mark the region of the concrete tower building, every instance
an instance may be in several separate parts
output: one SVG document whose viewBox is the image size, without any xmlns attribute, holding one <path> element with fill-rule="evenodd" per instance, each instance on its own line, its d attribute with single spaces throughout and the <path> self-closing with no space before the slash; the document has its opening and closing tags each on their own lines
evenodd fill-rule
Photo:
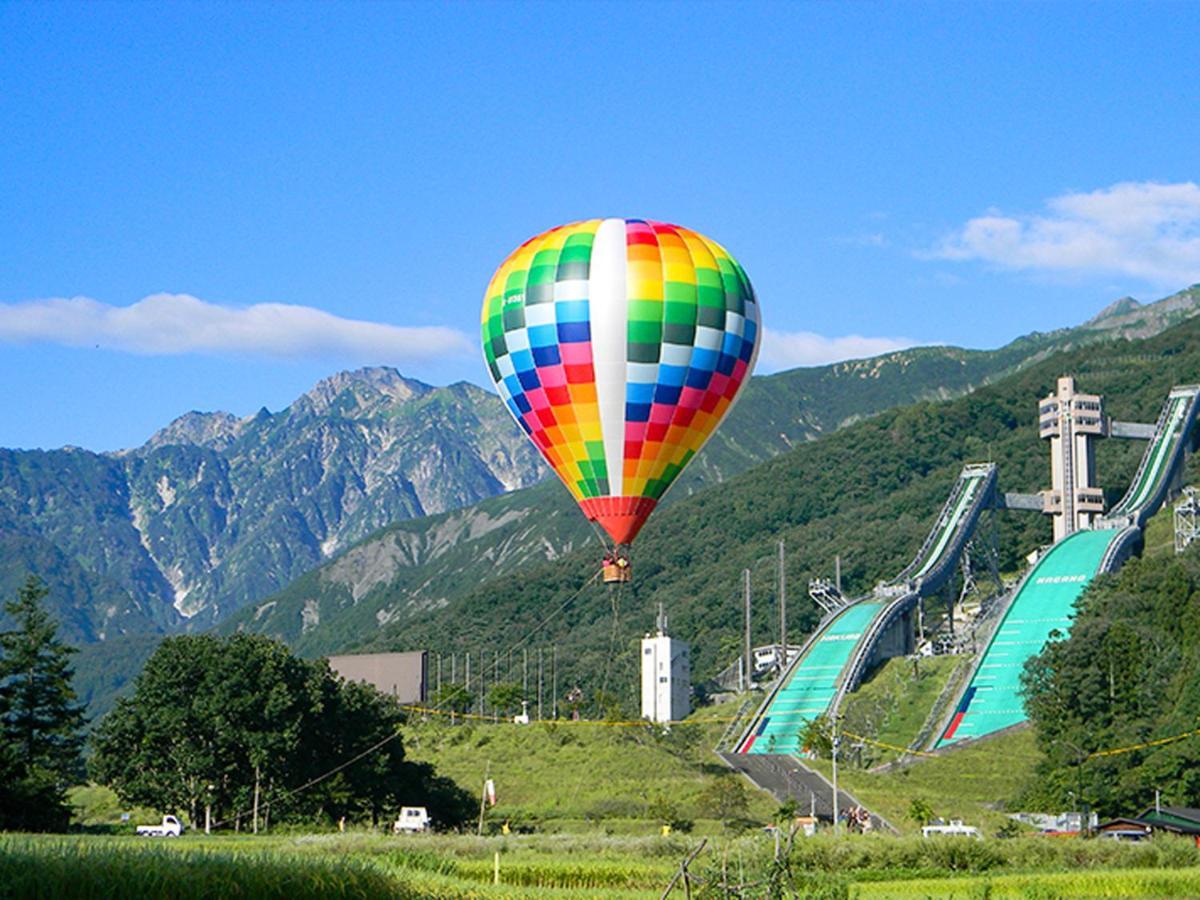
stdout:
<svg viewBox="0 0 1200 900">
<path fill-rule="evenodd" d="M 1076 393 L 1073 377 L 1065 376 L 1058 379 L 1056 392 L 1042 399 L 1039 404 L 1039 435 L 1051 442 L 1052 489 L 1042 492 L 1044 512 L 1053 517 L 1054 540 L 1058 540 L 1078 530 L 1089 528 L 1095 518 L 1104 512 L 1103 491 L 1096 486 L 1093 440 L 1107 435 L 1101 396 Z"/>
<path fill-rule="evenodd" d="M 642 717 L 655 722 L 670 722 L 685 718 L 690 711 L 690 668 L 688 644 L 668 637 L 666 616 L 660 607 L 654 636 L 647 634 L 642 641 L 642 664 L 641 671 Z"/>
</svg>

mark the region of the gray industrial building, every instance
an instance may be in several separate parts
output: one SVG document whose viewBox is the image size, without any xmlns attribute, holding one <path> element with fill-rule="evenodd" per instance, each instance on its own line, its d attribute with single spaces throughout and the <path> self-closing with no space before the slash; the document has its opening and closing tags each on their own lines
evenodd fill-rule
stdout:
<svg viewBox="0 0 1200 900">
<path fill-rule="evenodd" d="M 342 655 L 328 657 L 330 667 L 348 681 L 357 681 L 373 685 L 382 693 L 395 697 L 398 702 L 408 704 L 424 703 L 427 698 L 427 651 L 412 651 L 410 652 Z"/>
</svg>

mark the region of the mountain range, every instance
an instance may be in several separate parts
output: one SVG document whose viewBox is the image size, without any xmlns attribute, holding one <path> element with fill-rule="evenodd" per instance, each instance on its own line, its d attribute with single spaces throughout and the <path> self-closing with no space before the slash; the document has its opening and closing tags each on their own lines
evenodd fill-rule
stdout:
<svg viewBox="0 0 1200 900">
<path fill-rule="evenodd" d="M 395 524 L 262 601 L 224 621 L 223 630 L 246 628 L 280 637 L 307 654 L 327 653 L 370 638 L 378 627 L 444 607 L 468 587 L 512 571 L 535 559 L 554 560 L 595 539 L 564 490 L 555 481 L 512 493 L 446 515 Z M 1196 312 L 1200 289 L 1194 288 L 1147 306 L 1125 297 L 1078 328 L 1029 335 L 993 352 L 941 347 L 917 348 L 872 358 L 754 378 L 726 422 L 667 498 L 672 503 L 714 482 L 723 481 L 805 443 L 890 409 L 919 401 L 951 398 L 1079 347 L 1160 332 Z"/>
<path fill-rule="evenodd" d="M 492 393 L 466 383 L 432 388 L 388 368 L 369 368 L 328 377 L 283 410 L 239 418 L 226 413 L 187 413 L 136 448 L 104 455 L 72 447 L 54 451 L 0 450 L 0 591 L 10 593 L 29 570 L 46 578 L 67 639 L 89 647 L 79 667 L 109 674 L 105 659 L 136 658 L 156 635 L 209 627 L 250 628 L 285 637 L 307 653 L 320 653 L 375 639 L 381 629 L 448 609 L 480 582 L 579 551 L 592 535 L 555 480 L 539 484 L 548 472 Z M 1080 346 L 1158 334 L 1200 309 L 1200 286 L 1148 305 L 1124 297 L 1079 327 L 1028 335 L 992 352 L 931 346 L 752 379 L 729 419 L 669 495 L 670 505 L 804 444 L 904 404 L 959 396 Z"/>
<path fill-rule="evenodd" d="M 224 413 L 189 413 L 167 426 L 139 448 L 108 455 L 71 448 L 50 452 L 0 450 L 0 572 L 37 571 L 49 582 L 67 638 L 84 644 L 126 634 L 205 628 L 251 601 L 271 593 L 355 541 L 392 522 L 449 510 L 539 481 L 546 469 L 491 393 L 464 383 L 438 389 L 404 377 L 392 369 L 375 368 L 333 375 L 277 414 L 264 410 L 241 420 Z"/>
<path fill-rule="evenodd" d="M 998 461 L 1001 490 L 1031 492 L 1046 487 L 1050 476 L 1047 446 L 1036 429 L 1037 404 L 1065 371 L 1076 375 L 1082 389 L 1103 394 L 1108 412 L 1122 420 L 1154 422 L 1171 386 L 1200 381 L 1200 320 L 1191 320 L 1148 339 L 1105 343 L 1057 353 L 958 399 L 904 405 L 807 442 L 720 484 L 679 497 L 657 512 L 634 546 L 632 585 L 618 590 L 595 581 L 601 545 L 580 540 L 561 490 L 545 495 L 541 486 L 481 504 L 493 520 L 507 511 L 522 523 L 499 541 L 482 540 L 471 554 L 469 540 L 412 568 L 398 563 L 391 549 L 411 541 L 420 523 L 408 523 L 373 536 L 262 604 L 224 624 L 286 637 L 308 654 L 349 649 L 368 651 L 425 649 L 446 658 L 470 653 L 488 681 L 515 677 L 508 648 L 555 650 L 560 685 L 577 685 L 601 708 L 613 699 L 636 711 L 636 640 L 651 629 L 659 604 L 667 611 L 673 633 L 691 643 L 692 672 L 699 682 L 711 677 L 738 655 L 742 620 L 742 572 L 750 569 L 755 643 L 777 641 L 776 541 L 784 540 L 790 589 L 789 640 L 799 643 L 820 615 L 803 590 L 811 578 L 831 576 L 835 556 L 841 556 L 844 589 L 852 596 L 899 572 L 923 543 L 964 463 Z M 1017 576 L 1027 553 L 1052 540 L 1048 518 L 1034 511 L 993 512 L 1001 571 Z M 1146 446 L 1141 441 L 1107 440 L 1097 447 L 1097 469 L 1108 506 L 1123 496 Z M 369 560 L 391 560 L 373 569 L 369 583 L 352 581 Z M 525 562 L 507 568 L 488 546 Z M 320 612 L 298 628 L 291 627 L 302 609 Z M 537 560 L 547 544 L 562 548 L 553 559 Z M 473 512 L 453 514 L 464 532 Z"/>
</svg>

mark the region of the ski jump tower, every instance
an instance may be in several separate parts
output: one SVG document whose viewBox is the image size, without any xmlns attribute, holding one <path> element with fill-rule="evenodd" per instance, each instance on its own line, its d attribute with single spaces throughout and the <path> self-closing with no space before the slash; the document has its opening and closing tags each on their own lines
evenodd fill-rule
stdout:
<svg viewBox="0 0 1200 900">
<path fill-rule="evenodd" d="M 1058 379 L 1056 392 L 1042 399 L 1039 404 L 1039 435 L 1051 443 L 1052 488 L 1042 492 L 1043 512 L 1053 517 L 1053 530 L 1055 542 L 1079 530 L 1090 528 L 1095 518 L 1104 512 L 1103 490 L 1096 485 L 1093 440 L 1108 435 L 1100 396 L 1076 392 L 1073 377 L 1065 376 Z"/>
</svg>

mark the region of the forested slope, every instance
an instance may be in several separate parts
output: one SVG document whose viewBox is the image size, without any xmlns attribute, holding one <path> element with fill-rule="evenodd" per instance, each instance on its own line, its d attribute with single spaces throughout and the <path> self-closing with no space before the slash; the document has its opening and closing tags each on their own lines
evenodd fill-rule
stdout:
<svg viewBox="0 0 1200 900">
<path fill-rule="evenodd" d="M 693 672 L 704 679 L 733 658 L 741 622 L 740 572 L 752 567 L 758 601 L 753 624 L 759 641 L 774 635 L 773 566 L 774 540 L 782 538 L 788 545 L 794 639 L 814 623 L 815 614 L 799 596 L 808 577 L 830 574 L 834 554 L 841 554 L 847 590 L 858 591 L 900 569 L 916 550 L 964 461 L 998 460 L 1003 490 L 1035 491 L 1049 480 L 1047 448 L 1036 434 L 1036 403 L 1063 373 L 1075 373 L 1082 389 L 1105 394 L 1108 411 L 1120 419 L 1153 421 L 1170 386 L 1200 379 L 1200 325 L 1191 321 L 1149 340 L 1106 344 L 1059 355 L 964 398 L 894 410 L 799 447 L 716 488 L 707 489 L 658 511 L 635 547 L 635 584 L 619 599 L 615 648 L 612 641 L 614 597 L 602 586 L 589 587 L 561 613 L 555 612 L 593 572 L 599 545 L 485 583 L 420 616 L 396 619 L 357 645 L 374 649 L 428 648 L 436 652 L 500 651 L 538 630 L 534 643 L 557 644 L 563 677 L 578 681 L 587 693 L 617 689 L 632 703 L 634 640 L 650 628 L 657 603 L 666 604 L 674 633 L 693 644 Z M 1001 515 L 1002 564 L 1013 570 L 1028 551 L 1050 539 L 1048 521 L 1033 513 L 1006 513 Z M 1100 477 L 1110 503 L 1119 497 L 1132 475 L 1144 445 L 1113 440 L 1099 446 Z"/>
<path fill-rule="evenodd" d="M 1194 546 L 1178 558 L 1169 550 L 1128 563 L 1117 575 L 1099 578 L 1083 597 L 1069 638 L 1052 643 L 1027 665 L 1025 683 L 1029 692 L 1028 709 L 1046 759 L 1039 768 L 1030 802 L 1044 806 L 1063 805 L 1070 792 L 1082 792 L 1084 800 L 1105 815 L 1133 815 L 1154 804 L 1154 789 L 1160 789 L 1163 806 L 1196 806 L 1200 791 L 1200 767 L 1196 766 L 1200 737 L 1079 762 L 1081 756 L 1104 750 L 1133 746 L 1193 731 L 1200 722 L 1200 548 Z"/>
</svg>

